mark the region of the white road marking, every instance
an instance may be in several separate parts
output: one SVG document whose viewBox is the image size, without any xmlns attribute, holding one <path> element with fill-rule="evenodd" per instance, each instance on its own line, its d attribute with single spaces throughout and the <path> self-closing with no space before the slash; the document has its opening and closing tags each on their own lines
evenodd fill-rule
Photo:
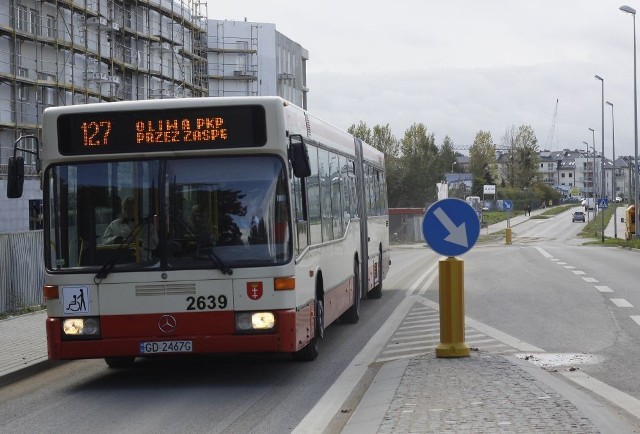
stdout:
<svg viewBox="0 0 640 434">
<path fill-rule="evenodd" d="M 637 418 L 640 417 L 640 400 L 593 378 L 578 369 L 574 371 L 561 371 L 560 373 L 569 379 L 610 401 L 616 405 L 626 410 Z"/>
<path fill-rule="evenodd" d="M 479 322 L 465 316 L 465 321 L 468 326 L 495 339 L 523 352 L 544 352 L 544 350 L 529 344 L 521 340 L 482 323 Z M 421 298 L 417 300 L 423 304 L 430 307 L 435 310 L 439 311 L 439 304 L 425 298 Z"/>
<path fill-rule="evenodd" d="M 536 247 L 536 248 L 541 254 L 547 258 L 552 259 L 550 260 L 555 260 L 552 255 L 547 252 L 543 249 L 539 247 Z"/>
<path fill-rule="evenodd" d="M 639 325 L 640 325 L 640 316 L 634 315 L 630 316 L 630 318 L 634 321 Z"/>
<path fill-rule="evenodd" d="M 596 279 L 591 277 L 583 277 L 583 279 L 585 282 L 592 283 L 598 283 L 600 282 Z"/>
<path fill-rule="evenodd" d="M 633 307 L 633 305 L 626 300 L 624 299 L 609 299 L 618 307 Z"/>
<path fill-rule="evenodd" d="M 601 292 L 605 293 L 614 292 L 610 287 L 606 286 L 602 286 L 596 285 L 595 288 L 599 290 Z"/>
<path fill-rule="evenodd" d="M 573 273 L 577 275 L 582 275 L 586 274 L 586 272 L 578 270 L 573 270 Z"/>
<path fill-rule="evenodd" d="M 407 293 L 407 297 L 412 295 L 413 292 L 420 286 L 421 286 L 423 280 L 428 277 L 429 273 L 434 273 L 435 276 L 434 270 L 438 267 L 439 263 L 440 262 L 436 262 L 415 281 L 414 285 L 412 285 Z"/>
</svg>

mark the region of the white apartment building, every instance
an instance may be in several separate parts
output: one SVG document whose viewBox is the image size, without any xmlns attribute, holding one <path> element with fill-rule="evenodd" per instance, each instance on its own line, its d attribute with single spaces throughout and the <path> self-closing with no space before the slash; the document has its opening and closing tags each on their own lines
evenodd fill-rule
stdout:
<svg viewBox="0 0 640 434">
<path fill-rule="evenodd" d="M 242 95 L 278 95 L 306 108 L 306 69 L 307 51 L 275 30 L 275 25 L 240 22 L 208 20 L 206 0 L 0 0 L 0 140 L 0 233 L 42 228 L 42 193 L 33 155 L 26 154 L 24 194 L 22 199 L 6 199 L 6 175 L 8 158 L 13 155 L 14 141 L 24 135 L 40 135 L 43 109 L 54 106 L 125 100 Z M 35 141 L 22 141 L 21 146 L 33 149 Z"/>
<path fill-rule="evenodd" d="M 307 94 L 306 63 L 309 58 L 308 51 L 298 44 L 277 31 L 275 24 L 240 21 L 210 20 L 208 32 L 209 96 L 262 96 L 277 95 L 303 108 L 307 109 Z"/>
</svg>

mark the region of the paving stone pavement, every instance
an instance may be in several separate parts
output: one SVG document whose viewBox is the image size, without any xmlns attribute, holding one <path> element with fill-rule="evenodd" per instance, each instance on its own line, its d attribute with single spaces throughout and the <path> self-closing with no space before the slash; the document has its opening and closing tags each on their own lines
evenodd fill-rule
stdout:
<svg viewBox="0 0 640 434">
<path fill-rule="evenodd" d="M 600 433 L 595 425 L 570 402 L 547 385 L 537 380 L 503 355 L 476 353 L 464 358 L 437 358 L 433 352 L 410 360 L 377 433 L 429 433 L 452 432 L 483 433 L 515 433 L 528 432 L 551 433 Z"/>
</svg>

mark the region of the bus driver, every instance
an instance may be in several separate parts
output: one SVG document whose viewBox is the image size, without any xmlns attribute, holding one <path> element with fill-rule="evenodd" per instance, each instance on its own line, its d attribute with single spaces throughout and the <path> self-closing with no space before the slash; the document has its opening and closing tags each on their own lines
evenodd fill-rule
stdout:
<svg viewBox="0 0 640 434">
<path fill-rule="evenodd" d="M 112 221 L 106 229 L 103 235 L 102 240 L 104 244 L 121 244 L 125 242 L 129 243 L 134 241 L 134 237 L 139 237 L 142 241 L 142 247 L 147 252 L 143 259 L 151 259 L 153 250 L 158 246 L 158 236 L 156 230 L 151 222 L 139 222 L 139 227 L 136 227 L 135 218 L 135 200 L 131 197 L 127 197 L 122 204 L 122 217 Z"/>
</svg>

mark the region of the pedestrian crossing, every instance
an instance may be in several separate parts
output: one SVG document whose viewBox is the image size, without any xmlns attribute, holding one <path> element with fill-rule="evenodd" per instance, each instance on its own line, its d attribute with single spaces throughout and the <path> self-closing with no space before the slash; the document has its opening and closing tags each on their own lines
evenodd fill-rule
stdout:
<svg viewBox="0 0 640 434">
<path fill-rule="evenodd" d="M 438 311 L 420 303 L 415 303 L 408 312 L 376 359 L 377 362 L 384 362 L 417 356 L 434 351 L 436 346 L 440 343 L 440 315 Z M 474 351 L 485 351 L 495 353 L 514 353 L 518 350 L 465 324 L 465 343 Z"/>
</svg>

